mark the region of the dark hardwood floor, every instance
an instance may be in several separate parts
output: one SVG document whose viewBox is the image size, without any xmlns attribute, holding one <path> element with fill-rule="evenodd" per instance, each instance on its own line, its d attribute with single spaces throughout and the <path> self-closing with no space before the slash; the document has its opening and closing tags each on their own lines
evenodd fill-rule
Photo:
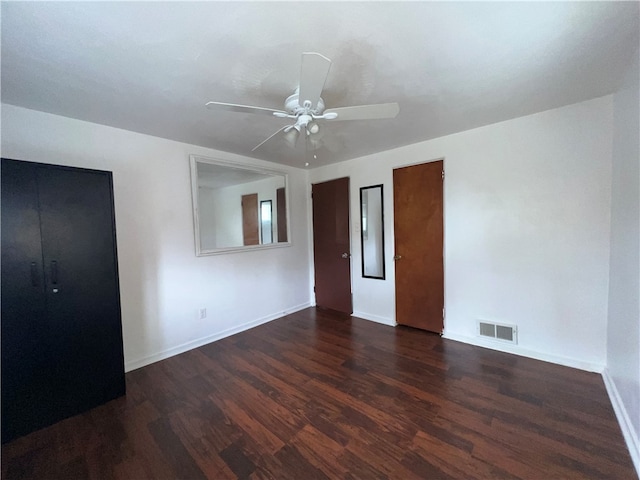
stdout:
<svg viewBox="0 0 640 480">
<path fill-rule="evenodd" d="M 221 479 L 234 478 L 307 480 L 317 478 L 477 479 L 637 478 L 600 375 L 594 374 L 445 340 L 436 335 L 403 327 L 394 328 L 309 309 L 127 374 L 128 396 L 2 446 L 2 478 L 33 478 Z"/>
</svg>

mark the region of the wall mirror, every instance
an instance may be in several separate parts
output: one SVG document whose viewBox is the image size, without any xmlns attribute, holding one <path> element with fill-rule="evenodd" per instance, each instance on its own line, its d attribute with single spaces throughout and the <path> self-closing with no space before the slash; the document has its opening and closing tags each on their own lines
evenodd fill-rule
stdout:
<svg viewBox="0 0 640 480">
<path fill-rule="evenodd" d="M 240 251 L 289 246 L 289 214 L 287 198 L 288 177 L 285 173 L 252 166 L 233 163 L 199 156 L 190 155 L 195 232 L 196 255 L 201 256 Z"/>
<path fill-rule="evenodd" d="M 364 187 L 360 188 L 360 206 L 362 261 L 362 276 L 366 278 L 385 279 L 384 248 L 383 201 L 383 185 L 376 185 L 374 186 Z"/>
</svg>

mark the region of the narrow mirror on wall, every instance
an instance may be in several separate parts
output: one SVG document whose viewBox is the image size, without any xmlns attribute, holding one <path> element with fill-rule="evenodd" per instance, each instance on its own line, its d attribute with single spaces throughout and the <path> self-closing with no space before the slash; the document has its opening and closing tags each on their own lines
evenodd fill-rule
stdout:
<svg viewBox="0 0 640 480">
<path fill-rule="evenodd" d="M 366 278 L 385 279 L 384 250 L 383 202 L 383 185 L 376 185 L 374 186 L 364 187 L 360 188 L 361 235 L 362 257 L 362 276 Z"/>
</svg>

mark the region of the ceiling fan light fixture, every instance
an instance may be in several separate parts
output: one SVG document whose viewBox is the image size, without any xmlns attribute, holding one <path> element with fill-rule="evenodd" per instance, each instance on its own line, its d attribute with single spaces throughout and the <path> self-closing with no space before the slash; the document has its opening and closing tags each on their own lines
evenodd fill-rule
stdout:
<svg viewBox="0 0 640 480">
<path fill-rule="evenodd" d="M 316 134 L 320 131 L 320 127 L 317 122 L 313 121 L 312 121 L 308 123 L 307 127 L 307 131 L 311 134 Z"/>
<path fill-rule="evenodd" d="M 300 131 L 299 127 L 295 126 L 294 126 L 282 135 L 287 144 L 292 147 L 295 147 Z"/>
</svg>

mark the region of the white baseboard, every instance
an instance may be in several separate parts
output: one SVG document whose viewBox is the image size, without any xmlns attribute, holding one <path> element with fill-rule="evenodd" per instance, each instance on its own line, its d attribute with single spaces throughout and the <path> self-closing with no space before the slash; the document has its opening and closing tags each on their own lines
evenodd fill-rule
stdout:
<svg viewBox="0 0 640 480">
<path fill-rule="evenodd" d="M 204 337 L 188 342 L 182 344 L 154 354 L 137 359 L 125 362 L 125 373 L 165 359 L 185 352 L 235 334 L 245 331 L 260 325 L 312 306 L 307 302 L 267 316 L 262 317 L 208 336 Z"/>
<path fill-rule="evenodd" d="M 394 319 L 392 319 L 364 312 L 354 311 L 352 314 L 352 316 L 379 323 L 386 325 L 395 327 L 396 323 Z"/>
<path fill-rule="evenodd" d="M 484 339 L 449 333 L 445 331 L 442 338 L 444 338 L 481 347 L 535 359 L 578 369 L 598 373 L 602 373 L 604 369 L 604 365 L 584 361 L 568 357 L 553 355 L 523 348 L 517 345 L 508 344 L 504 344 L 498 341 L 484 340 Z"/>
<path fill-rule="evenodd" d="M 640 442 L 632 424 L 624 404 L 620 396 L 614 381 L 609 374 L 608 369 L 605 369 L 602 375 L 607 392 L 611 402 L 630 454 L 634 466 L 639 477 L 640 477 Z"/>
</svg>

